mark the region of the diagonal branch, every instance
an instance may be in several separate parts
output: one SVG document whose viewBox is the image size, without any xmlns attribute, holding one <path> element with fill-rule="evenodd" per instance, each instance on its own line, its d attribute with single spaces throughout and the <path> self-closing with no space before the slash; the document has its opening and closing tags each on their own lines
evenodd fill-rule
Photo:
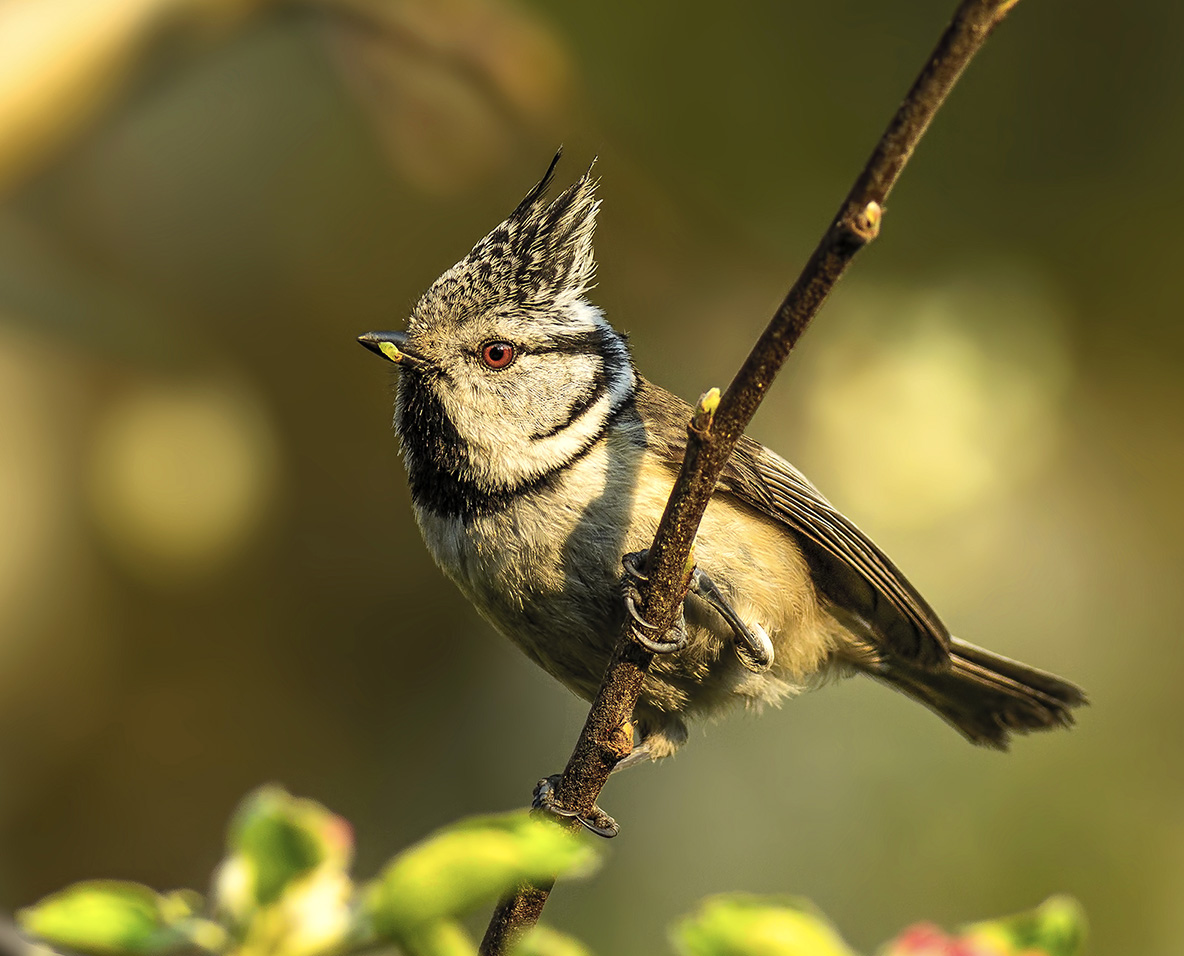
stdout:
<svg viewBox="0 0 1184 956">
<path fill-rule="evenodd" d="M 916 146 L 963 70 L 1017 0 L 963 0 L 811 257 L 712 414 L 710 396 L 704 396 L 691 427 L 684 461 L 649 553 L 646 582 L 641 587 L 640 613 L 663 633 L 672 627 L 686 592 L 694 538 L 721 471 L 790 352 L 856 253 L 877 235 L 885 201 Z M 628 627 L 617 647 L 579 739 L 554 794 L 559 805 L 582 814 L 589 814 L 614 765 L 629 752 L 628 723 L 653 655 L 629 638 Z M 524 886 L 497 907 L 480 948 L 483 956 L 499 956 L 539 918 L 551 886 Z"/>
</svg>

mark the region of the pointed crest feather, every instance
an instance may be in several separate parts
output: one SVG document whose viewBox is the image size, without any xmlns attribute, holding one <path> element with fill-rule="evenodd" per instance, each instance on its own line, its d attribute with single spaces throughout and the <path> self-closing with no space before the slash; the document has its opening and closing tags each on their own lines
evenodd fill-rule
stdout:
<svg viewBox="0 0 1184 956">
<path fill-rule="evenodd" d="M 582 298 L 591 286 L 595 268 L 593 236 L 599 203 L 595 195 L 598 182 L 592 175 L 595 159 L 583 175 L 548 203 L 545 197 L 563 151 L 559 148 L 541 180 L 531 188 L 509 217 L 482 239 L 464 259 L 438 279 L 421 300 L 412 319 L 413 324 L 438 320 L 464 321 L 465 317 L 488 309 L 508 306 L 533 310 L 551 309 Z"/>
<path fill-rule="evenodd" d="M 552 178 L 556 162 L 561 154 L 557 153 L 545 176 L 519 205 L 506 224 L 515 226 L 512 245 L 519 267 L 517 274 L 520 299 L 524 294 L 540 303 L 581 297 L 591 285 L 595 264 L 592 242 L 599 202 L 595 197 L 597 182 L 592 176 L 595 160 L 583 175 L 564 190 L 548 206 L 542 197 Z"/>
<path fill-rule="evenodd" d="M 521 221 L 527 218 L 537 205 L 541 205 L 544 196 L 553 180 L 555 171 L 563 153 L 563 148 L 561 144 L 557 149 L 544 175 L 538 183 L 529 191 L 510 216 L 509 221 Z"/>
</svg>

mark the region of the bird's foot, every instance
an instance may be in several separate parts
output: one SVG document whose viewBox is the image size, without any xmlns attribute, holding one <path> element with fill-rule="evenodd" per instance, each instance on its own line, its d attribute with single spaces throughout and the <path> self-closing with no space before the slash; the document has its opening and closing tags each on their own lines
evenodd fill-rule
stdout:
<svg viewBox="0 0 1184 956">
<path fill-rule="evenodd" d="M 774 649 L 768 635 L 759 624 L 750 629 L 742 620 L 707 574 L 696 567 L 691 578 L 690 592 L 697 595 L 715 609 L 727 622 L 733 633 L 733 645 L 739 660 L 746 669 L 758 673 L 768 670 L 774 661 Z"/>
<path fill-rule="evenodd" d="M 648 555 L 648 549 L 643 551 L 625 554 L 622 559 L 625 573 L 622 578 L 622 587 L 626 609 L 631 619 L 630 632 L 633 639 L 644 648 L 655 654 L 665 654 L 680 651 L 688 645 L 689 637 L 681 607 L 678 618 L 667 636 L 658 636 L 659 627 L 648 622 L 637 609 L 640 597 L 636 582 L 646 582 L 648 578 L 644 571 Z"/>
<path fill-rule="evenodd" d="M 648 576 L 644 570 L 648 561 L 649 549 L 643 549 L 639 551 L 624 554 L 622 558 L 622 564 L 626 575 L 637 581 L 643 582 L 648 581 Z"/>
<path fill-rule="evenodd" d="M 613 818 L 595 805 L 589 813 L 583 814 L 560 805 L 554 794 L 562 775 L 554 774 L 539 781 L 533 792 L 532 808 L 546 812 L 560 819 L 575 819 L 592 833 L 605 838 L 612 838 L 618 834 L 619 826 Z"/>
</svg>

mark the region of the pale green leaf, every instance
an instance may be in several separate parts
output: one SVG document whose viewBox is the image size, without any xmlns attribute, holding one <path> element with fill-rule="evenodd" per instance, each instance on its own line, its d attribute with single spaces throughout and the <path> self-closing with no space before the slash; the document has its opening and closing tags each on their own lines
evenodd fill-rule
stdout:
<svg viewBox="0 0 1184 956">
<path fill-rule="evenodd" d="M 257 909 L 276 903 L 288 889 L 321 867 L 344 875 L 352 858 L 352 830 L 344 820 L 314 801 L 294 797 L 275 785 L 256 790 L 242 802 L 231 823 L 228 838 L 228 856 L 220 866 L 215 882 L 218 910 L 238 924 L 244 924 Z"/>
<path fill-rule="evenodd" d="M 400 949 L 406 951 L 409 956 L 477 956 L 477 950 L 468 934 L 461 925 L 452 921 L 442 920 L 419 928 L 402 940 Z"/>
<path fill-rule="evenodd" d="M 112 954 L 161 954 L 184 947 L 190 941 L 184 925 L 192 911 L 188 897 L 179 893 L 165 898 L 145 886 L 131 882 L 97 881 L 73 885 L 18 913 L 18 920 L 25 931 L 54 946 L 104 956 Z"/>
<path fill-rule="evenodd" d="M 577 940 L 544 925 L 535 925 L 517 944 L 511 951 L 512 956 L 591 956 L 590 951 Z"/>
<path fill-rule="evenodd" d="M 677 923 L 672 931 L 672 942 L 679 956 L 855 956 L 829 924 L 807 905 L 795 900 L 741 896 L 719 896 L 706 899 L 696 912 Z"/>
<path fill-rule="evenodd" d="M 1033 951 L 1050 956 L 1078 956 L 1083 951 L 1087 928 L 1084 912 L 1077 901 L 1067 896 L 1054 896 L 1033 910 L 995 920 L 974 924 L 964 929 L 965 938 L 986 943 L 1006 953 L 1024 953 Z"/>
<path fill-rule="evenodd" d="M 522 881 L 541 881 L 588 871 L 596 858 L 586 839 L 564 829 L 551 821 L 532 818 L 526 812 L 471 819 L 436 833 L 397 856 L 364 892 L 364 908 L 380 938 L 400 938 L 416 927 L 461 914 L 499 897 Z"/>
</svg>

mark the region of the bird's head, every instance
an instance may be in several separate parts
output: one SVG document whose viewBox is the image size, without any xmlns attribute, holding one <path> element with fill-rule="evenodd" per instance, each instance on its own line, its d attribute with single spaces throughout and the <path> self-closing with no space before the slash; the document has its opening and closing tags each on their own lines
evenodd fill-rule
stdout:
<svg viewBox="0 0 1184 956">
<path fill-rule="evenodd" d="M 558 153 L 545 174 L 507 218 L 478 243 L 468 255 L 437 279 L 416 305 L 406 331 L 366 333 L 358 341 L 401 368 L 395 419 L 410 469 L 427 464 L 490 492 L 511 491 L 552 471 L 583 452 L 632 393 L 636 380 L 625 341 L 587 299 L 595 268 L 592 239 L 599 203 L 590 169 L 550 203 L 544 198 L 559 157 Z"/>
</svg>

